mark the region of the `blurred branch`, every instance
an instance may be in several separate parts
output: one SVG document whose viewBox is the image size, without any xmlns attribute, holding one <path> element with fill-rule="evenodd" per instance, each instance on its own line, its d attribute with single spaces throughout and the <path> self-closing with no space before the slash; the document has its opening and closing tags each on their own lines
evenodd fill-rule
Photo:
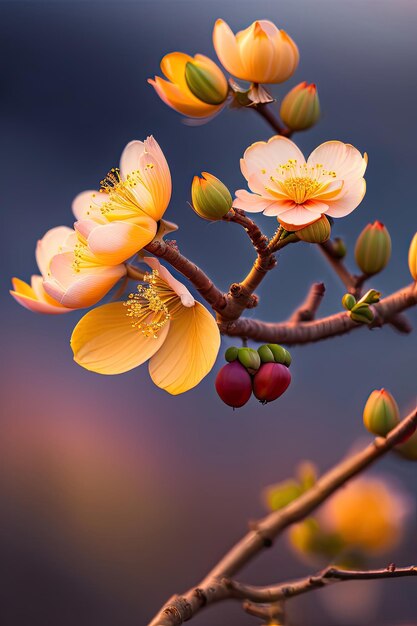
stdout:
<svg viewBox="0 0 417 626">
<path fill-rule="evenodd" d="M 190 619 L 207 605 L 233 597 L 232 591 L 228 586 L 228 580 L 232 577 L 265 548 L 272 546 L 273 540 L 289 526 L 305 518 L 338 489 L 363 471 L 414 431 L 417 424 L 417 408 L 415 408 L 403 421 L 384 438 L 378 437 L 364 449 L 354 455 L 343 460 L 335 467 L 320 477 L 313 487 L 283 508 L 268 515 L 257 523 L 252 528 L 217 564 L 200 584 L 181 596 L 173 596 L 149 624 L 149 626 L 178 626 Z"/>
<path fill-rule="evenodd" d="M 325 287 L 324 283 L 313 283 L 310 288 L 306 298 L 300 306 L 293 313 L 289 321 L 296 324 L 300 322 L 313 320 L 323 298 L 325 291 Z"/>
<path fill-rule="evenodd" d="M 395 565 L 390 565 L 384 569 L 358 571 L 354 571 L 329 567 L 318 573 L 292 582 L 281 583 L 276 585 L 260 587 L 256 586 L 248 585 L 235 581 L 227 579 L 223 581 L 226 586 L 230 591 L 234 598 L 249 600 L 256 603 L 271 603 L 281 601 L 336 583 L 355 580 L 374 580 L 398 578 L 412 576 L 417 576 L 417 566 L 412 566 L 401 568 L 396 568 Z"/>
</svg>

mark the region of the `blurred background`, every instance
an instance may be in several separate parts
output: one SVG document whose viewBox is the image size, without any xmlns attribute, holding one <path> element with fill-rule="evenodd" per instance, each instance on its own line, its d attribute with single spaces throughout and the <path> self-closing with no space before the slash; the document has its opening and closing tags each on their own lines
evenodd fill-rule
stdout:
<svg viewBox="0 0 417 626">
<path fill-rule="evenodd" d="M 248 521 L 266 513 L 260 494 L 265 486 L 292 476 L 299 461 L 311 458 L 323 472 L 360 440 L 368 441 L 361 419 L 362 406 L 371 390 L 385 386 L 396 398 L 404 415 L 416 400 L 416 335 L 399 335 L 387 327 L 293 349 L 293 384 L 279 401 L 262 407 L 253 400 L 235 413 L 219 401 L 212 386 L 222 359 L 198 388 L 174 399 L 152 385 L 145 366 L 122 376 L 100 377 L 73 363 L 68 337 L 81 314 L 51 317 L 36 315 L 18 306 L 8 294 L 11 275 L 27 280 L 35 271 L 35 242 L 52 226 L 72 223 L 70 204 L 77 192 L 94 187 L 118 160 L 125 143 L 153 133 L 166 154 L 173 177 L 173 199 L 166 217 L 182 225 L 176 236 L 181 251 L 203 267 L 222 289 L 244 276 L 254 257 L 244 233 L 236 226 L 201 221 L 187 206 L 193 174 L 206 170 L 218 176 L 233 190 L 244 186 L 238 160 L 249 143 L 270 137 L 269 127 L 251 111 L 225 111 L 206 126 L 190 127 L 160 101 L 146 80 L 158 73 L 163 54 L 176 50 L 215 56 L 210 37 L 215 19 L 222 16 L 236 32 L 257 19 L 269 18 L 295 38 L 301 53 L 300 67 L 289 83 L 273 88 L 278 98 L 302 79 L 317 83 L 323 112 L 319 125 L 294 139 L 306 153 L 327 139 L 342 139 L 369 153 L 368 192 L 360 208 L 334 226 L 333 234 L 346 238 L 352 265 L 354 239 L 368 222 L 379 219 L 387 225 L 393 240 L 393 257 L 387 269 L 371 285 L 386 294 L 410 282 L 406 259 L 409 242 L 416 228 L 416 138 L 417 4 L 411 0 L 296 1 L 138 0 L 134 2 L 2 2 L 0 9 L 0 96 L 2 260 L 1 320 L 2 344 L 0 463 L 0 622 L 2 626 L 145 625 L 169 596 L 193 586 L 246 530 Z M 297 626 L 416 624 L 415 578 L 356 586 L 345 585 L 311 594 L 290 602 L 291 623 Z M 342 287 L 313 245 L 285 249 L 277 269 L 260 288 L 261 304 L 254 314 L 268 320 L 285 319 L 303 298 L 311 281 L 323 280 L 328 288 L 320 313 L 339 311 Z M 285 536 L 240 575 L 241 580 L 264 584 L 308 574 L 313 566 L 295 558 Z M 416 518 L 410 515 L 403 542 L 370 565 L 411 564 L 417 560 Z M 192 622 L 199 626 L 218 624 L 241 626 L 257 622 L 231 602 L 205 611 Z M 412 497 L 417 487 L 416 466 L 393 457 L 381 461 L 370 475 L 391 475 Z M 272 235 L 274 220 L 260 217 L 263 228 Z M 417 328 L 416 310 L 408 314 Z"/>
</svg>

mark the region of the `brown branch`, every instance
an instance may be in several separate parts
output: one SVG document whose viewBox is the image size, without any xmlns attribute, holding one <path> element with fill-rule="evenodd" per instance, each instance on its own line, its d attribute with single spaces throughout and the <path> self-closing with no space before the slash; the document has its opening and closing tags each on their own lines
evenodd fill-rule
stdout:
<svg viewBox="0 0 417 626">
<path fill-rule="evenodd" d="M 226 298 L 222 291 L 218 289 L 207 275 L 196 265 L 183 256 L 175 246 L 162 240 L 155 240 L 146 246 L 146 250 L 156 256 L 165 260 L 192 282 L 201 295 L 212 307 L 214 311 L 219 312 L 226 306 Z"/>
<path fill-rule="evenodd" d="M 384 569 L 359 571 L 339 569 L 335 567 L 329 567 L 314 575 L 293 581 L 270 586 L 259 587 L 245 584 L 235 581 L 227 579 L 223 581 L 226 587 L 230 590 L 232 597 L 239 599 L 245 599 L 257 603 L 271 603 L 286 600 L 311 591 L 336 583 L 355 580 L 374 580 L 398 578 L 413 576 L 417 576 L 417 567 L 413 566 L 401 568 L 396 568 L 393 564 Z"/>
<path fill-rule="evenodd" d="M 319 245 L 319 248 L 329 263 L 341 280 L 347 291 L 347 292 L 352 294 L 357 298 L 361 297 L 364 284 L 370 277 L 366 274 L 357 275 L 351 274 L 340 257 L 335 251 L 333 242 L 330 240 Z M 389 323 L 400 332 L 406 334 L 411 332 L 412 328 L 406 316 L 400 314 L 393 316 Z"/>
<path fill-rule="evenodd" d="M 287 345 L 304 344 L 318 341 L 346 333 L 364 326 L 355 322 L 349 317 L 348 313 L 344 311 L 327 317 L 308 322 L 301 322 L 297 324 L 290 322 L 269 323 L 254 319 L 243 318 L 227 323 L 222 323 L 218 326 L 224 335 L 244 337 L 260 342 L 283 343 Z M 417 304 L 417 284 L 412 284 L 388 296 L 372 307 L 375 314 L 375 319 L 370 328 L 379 327 L 389 322 L 399 313 Z"/>
<path fill-rule="evenodd" d="M 161 610 L 151 622 L 149 626 L 179 626 L 185 621 L 190 619 L 205 606 L 231 597 L 231 592 L 223 579 L 229 579 L 265 548 L 271 546 L 274 539 L 290 525 L 304 519 L 340 487 L 364 470 L 414 431 L 417 421 L 417 407 L 385 438 L 378 437 L 363 450 L 346 459 L 322 476 L 312 488 L 282 509 L 271 513 L 264 518 L 223 557 L 198 587 L 192 589 L 182 596 L 174 596 Z"/>
<path fill-rule="evenodd" d="M 262 233 L 262 232 L 255 222 L 247 216 L 243 210 L 239 209 L 232 209 L 223 217 L 223 221 L 236 223 L 243 227 L 247 233 L 256 252 L 261 255 L 264 254 L 268 246 L 269 240 L 267 236 Z"/>
<path fill-rule="evenodd" d="M 292 131 L 281 124 L 278 118 L 274 116 L 272 112 L 268 103 L 263 104 L 257 104 L 252 107 L 250 107 L 264 118 L 264 119 L 272 128 L 277 134 L 282 136 L 289 137 L 292 135 Z"/>
<path fill-rule="evenodd" d="M 303 302 L 294 312 L 290 318 L 289 322 L 298 323 L 304 321 L 312 321 L 315 317 L 315 315 L 319 307 L 325 292 L 325 285 L 322 283 L 313 283 L 310 288 L 306 298 Z"/>
</svg>

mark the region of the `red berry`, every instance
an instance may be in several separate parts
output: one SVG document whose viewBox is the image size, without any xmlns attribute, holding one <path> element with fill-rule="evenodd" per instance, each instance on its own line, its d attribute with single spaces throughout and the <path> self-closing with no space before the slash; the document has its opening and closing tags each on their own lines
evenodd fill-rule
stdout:
<svg viewBox="0 0 417 626">
<path fill-rule="evenodd" d="M 265 403 L 275 400 L 283 394 L 288 387 L 291 381 L 291 375 L 289 370 L 285 365 L 277 363 L 263 363 L 253 378 L 253 389 L 255 397 L 262 402 Z"/>
<path fill-rule="evenodd" d="M 252 388 L 251 377 L 245 368 L 238 361 L 234 361 L 223 366 L 218 373 L 215 382 L 216 391 L 224 403 L 234 408 L 242 407 L 249 399 L 252 393 Z"/>
</svg>

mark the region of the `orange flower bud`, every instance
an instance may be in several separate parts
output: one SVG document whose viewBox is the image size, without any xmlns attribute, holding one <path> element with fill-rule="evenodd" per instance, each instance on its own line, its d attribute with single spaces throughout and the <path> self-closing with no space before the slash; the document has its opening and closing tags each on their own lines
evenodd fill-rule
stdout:
<svg viewBox="0 0 417 626">
<path fill-rule="evenodd" d="M 374 390 L 370 395 L 365 405 L 363 415 L 363 420 L 367 430 L 373 434 L 385 437 L 399 422 L 400 418 L 398 405 L 392 395 L 386 390 L 382 388 L 381 390 Z"/>
<path fill-rule="evenodd" d="M 192 197 L 192 207 L 197 214 L 205 219 L 214 221 L 219 220 L 228 213 L 232 206 L 232 197 L 227 187 L 217 178 L 211 174 L 203 172 L 201 177 L 195 176 L 192 183 L 191 193 Z"/>
<path fill-rule="evenodd" d="M 291 130 L 298 131 L 307 129 L 313 126 L 318 120 L 320 116 L 320 105 L 316 85 L 302 82 L 289 91 L 283 99 L 281 104 L 280 113 L 281 119 Z"/>
</svg>

